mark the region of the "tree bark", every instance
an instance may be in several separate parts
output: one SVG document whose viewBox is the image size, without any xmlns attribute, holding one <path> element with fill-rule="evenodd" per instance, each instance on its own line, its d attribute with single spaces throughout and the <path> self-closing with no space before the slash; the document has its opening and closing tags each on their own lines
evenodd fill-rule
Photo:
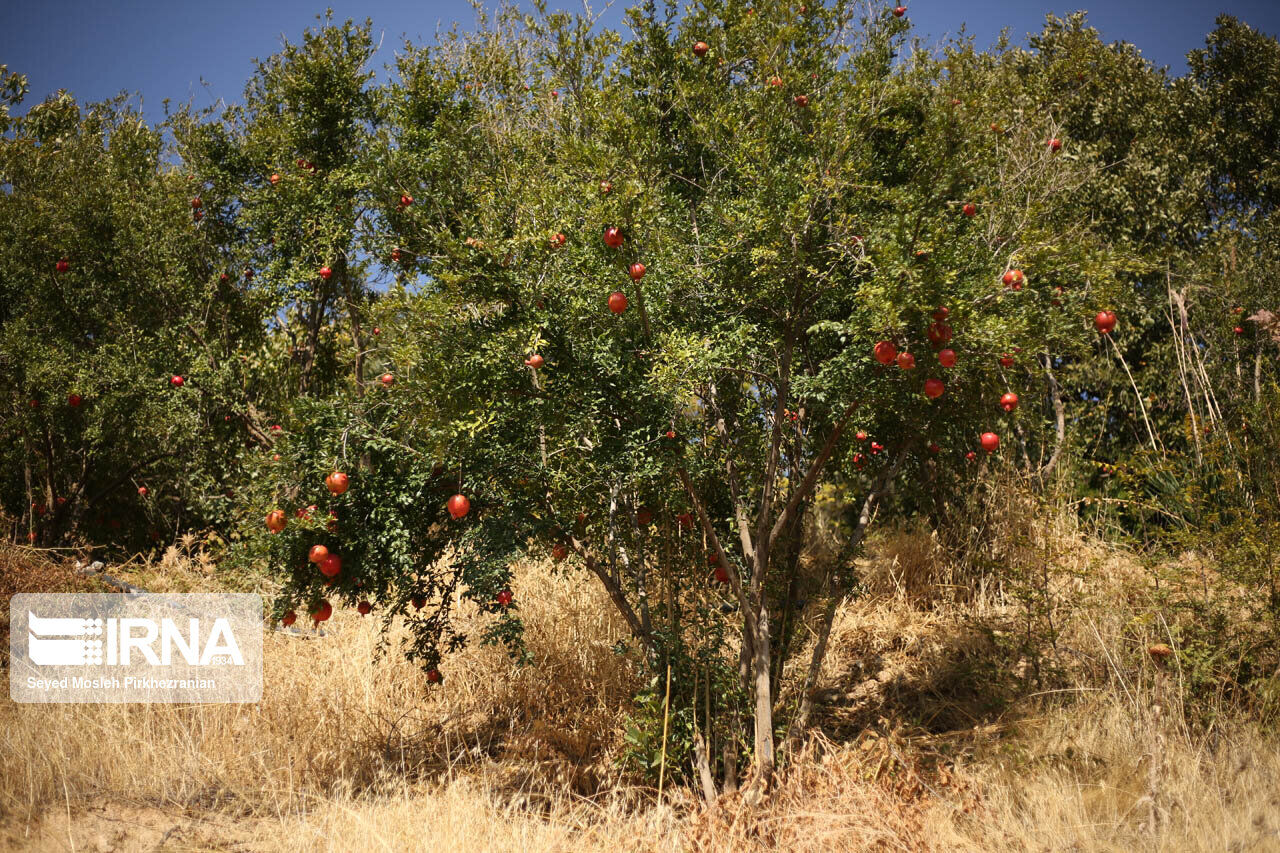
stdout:
<svg viewBox="0 0 1280 853">
<path fill-rule="evenodd" d="M 754 740 L 755 764 L 758 785 L 767 788 L 772 779 L 776 764 L 773 728 L 771 670 L 771 642 L 768 611 L 763 602 L 755 619 L 753 666 L 754 708 Z"/>
</svg>

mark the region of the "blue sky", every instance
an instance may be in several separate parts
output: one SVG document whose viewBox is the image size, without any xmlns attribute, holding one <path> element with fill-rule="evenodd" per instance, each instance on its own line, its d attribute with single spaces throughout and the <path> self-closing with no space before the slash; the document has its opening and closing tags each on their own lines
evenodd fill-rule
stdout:
<svg viewBox="0 0 1280 853">
<path fill-rule="evenodd" d="M 284 37 L 294 41 L 324 8 L 324 0 L 96 0 L 0 0 L 0 62 L 28 76 L 32 87 L 27 106 L 59 88 L 67 88 L 82 100 L 97 100 L 122 92 L 141 93 L 148 118 L 161 118 L 163 98 L 206 106 L 219 99 L 238 100 L 252 68 L 251 59 L 275 53 Z M 1085 8 L 1106 39 L 1132 41 L 1153 61 L 1182 74 L 1186 52 L 1201 45 L 1217 14 L 1226 11 L 1271 34 L 1280 33 L 1280 0 L 1236 0 L 1232 4 L 1191 0 L 1110 0 L 1090 8 L 1087 3 L 1032 0 L 907 0 L 908 12 L 920 35 L 932 42 L 957 32 L 963 24 L 985 47 L 1007 26 L 1016 43 L 1025 43 L 1027 33 L 1039 30 L 1045 14 Z M 383 43 L 378 64 L 389 61 L 406 36 L 421 44 L 456 21 L 465 28 L 475 20 L 470 5 L 462 0 L 329 0 L 338 19 L 371 17 Z M 605 13 L 605 23 L 616 25 L 628 0 L 621 0 Z M 581 9 L 577 3 L 548 0 L 552 8 Z"/>
</svg>

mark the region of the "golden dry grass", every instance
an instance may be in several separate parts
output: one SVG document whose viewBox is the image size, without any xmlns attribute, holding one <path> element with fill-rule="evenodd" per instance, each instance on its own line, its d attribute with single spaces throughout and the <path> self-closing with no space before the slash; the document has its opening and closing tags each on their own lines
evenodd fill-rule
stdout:
<svg viewBox="0 0 1280 853">
<path fill-rule="evenodd" d="M 708 808 L 682 788 L 658 806 L 651 791 L 633 788 L 613 768 L 622 718 L 638 677 L 631 660 L 612 649 L 626 633 L 595 584 L 542 563 L 520 566 L 514 590 L 523 607 L 532 665 L 517 668 L 499 648 L 471 648 L 446 660 L 444 689 L 428 689 L 421 674 L 393 652 L 378 658 L 376 622 L 340 611 L 322 639 L 268 635 L 264 702 L 254 706 L 0 706 L 0 843 L 17 849 L 452 850 L 730 850 L 1143 851 L 1280 850 L 1280 749 L 1247 720 L 1225 718 L 1205 734 L 1194 734 L 1180 721 L 1176 669 L 1163 670 L 1143 652 L 1160 625 L 1134 626 L 1144 591 L 1142 571 L 1124 554 L 1095 544 L 1053 542 L 1054 570 L 1044 575 L 1064 666 L 1052 694 L 1025 699 L 1037 676 L 1019 654 L 1016 631 L 1024 606 L 995 592 L 957 605 L 926 589 L 953 570 L 930 563 L 937 549 L 912 530 L 881 539 L 867 568 L 881 578 L 875 595 L 842 605 L 834 628 L 819 717 L 826 735 L 814 738 L 761 807 L 749 808 L 734 794 Z M 207 572 L 172 557 L 166 570 L 177 587 L 200 586 Z M 1012 705 L 989 678 L 1018 686 Z M 1020 545 L 1033 555 L 1047 550 L 1030 535 Z"/>
<path fill-rule="evenodd" d="M 0 754 L 13 771 L 0 775 L 0 814 L 31 816 L 51 804 L 85 795 L 121 795 L 134 801 L 232 809 L 246 814 L 287 813 L 307 808 L 314 798 L 374 791 L 470 764 L 495 762 L 511 777 L 510 784 L 594 791 L 596 770 L 608 765 L 620 714 L 633 690 L 632 661 L 612 649 L 625 632 L 597 588 L 541 565 L 523 568 L 514 589 L 528 624 L 526 639 L 534 665 L 519 668 L 501 648 L 474 646 L 448 658 L 445 687 L 429 689 L 423 674 L 394 650 L 378 655 L 379 621 L 339 610 L 321 638 L 270 632 L 265 637 L 264 702 L 250 706 L 84 705 L 0 706 Z"/>
</svg>

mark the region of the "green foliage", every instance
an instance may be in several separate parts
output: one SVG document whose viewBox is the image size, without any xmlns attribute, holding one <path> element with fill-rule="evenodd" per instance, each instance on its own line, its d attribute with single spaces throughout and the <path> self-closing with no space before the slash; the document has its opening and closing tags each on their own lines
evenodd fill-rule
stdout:
<svg viewBox="0 0 1280 853">
<path fill-rule="evenodd" d="M 4 471 L 0 493 L 22 538 L 51 545 L 65 540 L 109 542 L 117 549 L 137 549 L 152 539 L 228 517 L 243 436 L 236 409 L 247 376 L 239 355 L 264 338 L 259 315 L 246 309 L 241 293 L 219 276 L 217 231 L 208 227 L 217 201 L 193 209 L 201 187 L 165 166 L 162 136 L 121 100 L 81 108 L 61 92 L 9 122 L 9 132 L 0 143 L 0 296 L 0 394 L 5 412 L 0 428 Z"/>
</svg>

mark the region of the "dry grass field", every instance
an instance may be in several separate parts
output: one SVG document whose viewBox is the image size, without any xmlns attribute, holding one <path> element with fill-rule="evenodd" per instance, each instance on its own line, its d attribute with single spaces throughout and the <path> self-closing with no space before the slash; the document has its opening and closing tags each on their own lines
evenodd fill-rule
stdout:
<svg viewBox="0 0 1280 853">
<path fill-rule="evenodd" d="M 998 655 L 999 636 L 978 624 L 1017 624 L 1017 609 L 992 591 L 962 606 L 925 594 L 934 553 L 926 537 L 906 531 L 879 539 L 865 568 L 872 594 L 842 606 L 823 683 L 822 727 L 762 806 L 752 809 L 730 794 L 708 808 L 687 789 L 668 790 L 662 802 L 616 770 L 621 728 L 637 674 L 613 646 L 625 633 L 600 591 L 580 574 L 555 572 L 547 563 L 521 566 L 515 591 L 527 624 L 531 665 L 516 667 L 499 648 L 472 648 L 447 660 L 445 688 L 428 690 L 423 675 L 394 653 L 378 654 L 378 622 L 347 612 L 337 613 L 322 637 L 268 633 L 264 700 L 253 706 L 0 705 L 0 848 L 43 851 L 170 850 L 551 850 L 1280 851 L 1280 747 L 1263 730 L 1227 712 L 1206 732 L 1182 724 L 1176 670 L 1165 671 L 1135 648 L 1133 621 L 1141 613 L 1144 573 L 1126 555 L 1081 542 L 1054 557 L 1090 570 L 1061 572 L 1077 604 L 1060 614 L 1058 647 L 1081 661 L 1077 684 L 991 708 L 976 661 L 1017 671 L 1029 664 Z M 71 573 L 29 552 L 7 552 L 0 567 L 0 590 L 83 586 Z M 123 567 L 121 573 L 170 589 L 217 588 L 217 572 L 176 550 L 163 565 Z"/>
</svg>

